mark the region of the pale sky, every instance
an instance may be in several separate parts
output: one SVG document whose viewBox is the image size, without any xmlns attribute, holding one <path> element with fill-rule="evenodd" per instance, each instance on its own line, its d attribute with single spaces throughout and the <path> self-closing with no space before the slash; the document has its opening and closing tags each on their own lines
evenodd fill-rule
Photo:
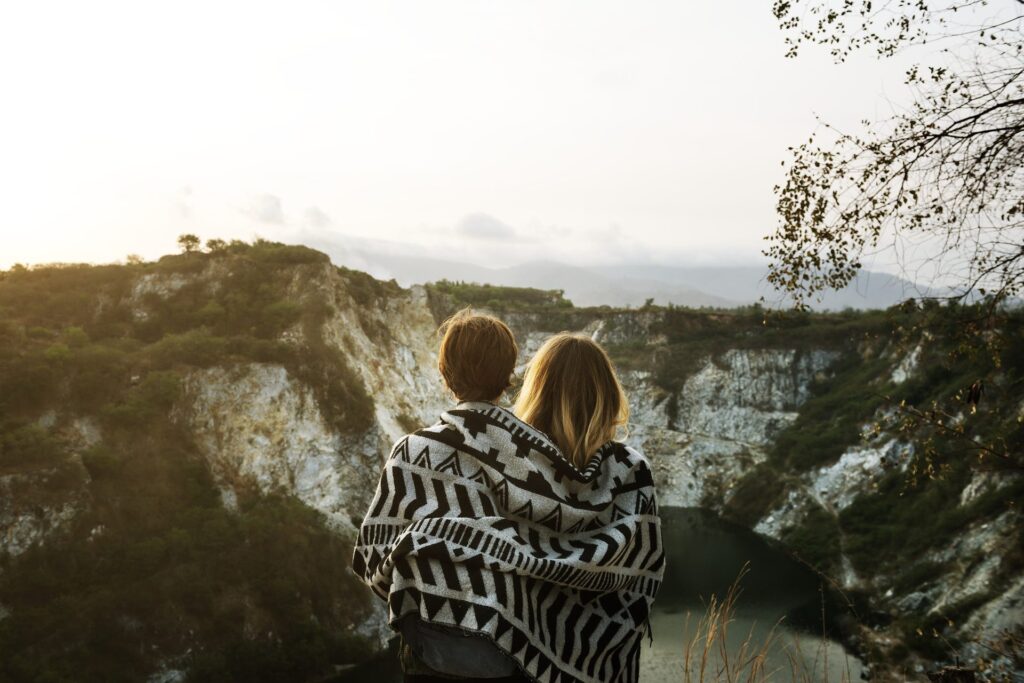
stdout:
<svg viewBox="0 0 1024 683">
<path fill-rule="evenodd" d="M 862 58 L 838 67 L 819 49 L 789 61 L 768 0 L 733 2 L 558 0 L 358 2 L 205 2 L 19 2 L 0 8 L 0 269 L 17 262 L 114 261 L 134 252 L 150 258 L 176 250 L 176 235 L 283 239 L 310 232 L 425 244 L 428 251 L 510 261 L 545 258 L 578 262 L 754 259 L 775 222 L 772 186 L 780 179 L 787 146 L 804 140 L 815 128 L 814 114 L 851 128 L 861 119 L 882 117 L 902 94 L 901 64 Z"/>
</svg>

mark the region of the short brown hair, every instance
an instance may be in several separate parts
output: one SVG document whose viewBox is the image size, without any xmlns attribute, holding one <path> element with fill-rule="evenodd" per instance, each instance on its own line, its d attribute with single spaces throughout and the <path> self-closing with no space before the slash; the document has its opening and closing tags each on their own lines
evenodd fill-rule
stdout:
<svg viewBox="0 0 1024 683">
<path fill-rule="evenodd" d="M 492 316 L 474 313 L 469 307 L 457 312 L 442 324 L 438 331 L 442 336 L 439 349 L 438 368 L 448 387 L 459 400 L 468 401 L 491 400 L 498 398 L 510 385 L 518 353 L 518 348 L 511 330 L 500 320 Z"/>
</svg>

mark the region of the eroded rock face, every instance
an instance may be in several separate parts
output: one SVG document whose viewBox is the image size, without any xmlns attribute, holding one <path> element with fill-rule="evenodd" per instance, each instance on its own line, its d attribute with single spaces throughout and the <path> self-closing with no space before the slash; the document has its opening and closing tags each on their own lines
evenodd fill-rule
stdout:
<svg viewBox="0 0 1024 683">
<path fill-rule="evenodd" d="M 798 526 L 813 509 L 820 508 L 837 515 L 852 503 L 857 496 L 868 491 L 894 468 L 905 469 L 913 449 L 910 445 L 893 438 L 883 438 L 867 444 L 849 447 L 835 463 L 812 470 L 793 480 L 785 500 L 756 523 L 754 531 L 779 540 L 785 530 Z M 847 571 L 844 586 L 851 587 L 856 582 L 852 571 Z"/>
<path fill-rule="evenodd" d="M 66 530 L 76 516 L 89 505 L 88 481 L 89 477 L 79 457 L 72 455 L 67 462 L 51 467 L 46 467 L 23 472 L 0 475 L 0 553 L 13 557 L 19 555 L 51 536 Z"/>
<path fill-rule="evenodd" d="M 767 449 L 777 432 L 795 420 L 800 406 L 809 396 L 810 382 L 834 362 L 839 354 L 829 351 L 799 352 L 795 350 L 730 349 L 715 359 L 707 358 L 698 371 L 687 380 L 676 398 L 676 413 L 671 415 L 671 396 L 656 387 L 649 373 L 639 372 L 626 373 L 623 378 L 632 407 L 630 442 L 648 455 L 654 467 L 661 505 L 691 507 L 699 506 L 721 511 L 735 485 L 751 467 L 764 461 Z"/>
<path fill-rule="evenodd" d="M 761 447 L 769 445 L 776 434 L 796 420 L 799 406 L 809 397 L 809 387 L 815 375 L 829 367 L 838 357 L 838 352 L 819 350 L 803 352 L 790 349 L 731 349 L 706 362 L 701 369 L 687 380 L 679 398 L 678 416 L 675 422 L 678 431 L 730 440 Z"/>
<path fill-rule="evenodd" d="M 1019 631 L 1024 622 L 1024 575 L 1015 579 L 1004 592 L 998 594 L 974 611 L 962 627 L 962 632 L 969 634 L 977 634 L 976 639 L 965 646 L 965 655 L 970 658 L 985 657 L 992 657 L 993 649 L 1006 651 L 1003 642 L 1007 633 Z M 1017 664 L 1005 655 L 996 655 L 994 664 L 1002 670 L 1012 671 Z"/>
<path fill-rule="evenodd" d="M 312 389 L 290 375 L 284 367 L 257 363 L 192 371 L 185 380 L 185 394 L 176 411 L 187 423 L 229 502 L 238 489 L 253 486 L 261 492 L 289 493 L 323 513 L 337 530 L 353 536 L 374 492 L 381 465 L 396 440 L 413 428 L 434 424 L 443 410 L 451 405 L 436 370 L 435 325 L 423 287 L 415 287 L 367 306 L 354 300 L 333 268 L 326 264 L 315 273 L 293 283 L 295 298 L 315 297 L 327 305 L 329 312 L 321 331 L 324 342 L 343 355 L 373 400 L 373 423 L 359 434 L 341 434 L 325 420 Z M 296 328 L 285 333 L 288 342 L 302 343 L 302 331 Z"/>
<path fill-rule="evenodd" d="M 324 325 L 324 341 L 339 349 L 351 359 L 350 366 L 357 371 L 375 405 L 375 417 L 381 439 L 378 465 L 389 452 L 394 441 L 409 431 L 408 426 L 414 424 L 425 426 L 436 423 L 441 412 L 452 405 L 452 400 L 446 393 L 437 369 L 437 355 L 436 324 L 427 304 L 426 291 L 421 287 L 414 287 L 398 296 L 389 298 L 380 307 L 362 308 L 354 301 L 328 275 L 321 286 L 332 307 L 332 314 Z"/>
<path fill-rule="evenodd" d="M 101 437 L 97 423 L 91 418 L 75 416 L 62 420 L 57 410 L 47 410 L 35 422 L 42 428 L 54 431 L 66 448 L 68 455 L 64 461 L 41 467 L 34 467 L 0 474 L 0 555 L 16 556 L 54 535 L 67 530 L 75 517 L 87 508 L 91 501 L 89 490 L 90 477 L 82 461 L 81 452 L 99 442 Z"/>
<path fill-rule="evenodd" d="M 183 396 L 178 408 L 179 416 L 187 425 L 229 503 L 240 490 L 254 488 L 263 493 L 284 493 L 293 495 L 306 504 L 323 513 L 333 527 L 352 535 L 368 504 L 367 489 L 371 492 L 376 483 L 375 473 L 379 462 L 378 439 L 374 430 L 360 437 L 344 437 L 331 430 L 322 415 L 312 390 L 291 378 L 284 367 L 265 364 L 246 364 L 230 367 L 216 367 L 192 372 L 185 378 Z"/>
<path fill-rule="evenodd" d="M 450 403 L 436 372 L 436 325 L 422 287 L 393 292 L 367 303 L 350 292 L 345 280 L 327 263 L 297 269 L 288 297 L 298 300 L 314 297 L 328 305 L 321 333 L 325 343 L 344 356 L 374 402 L 372 423 L 359 434 L 342 434 L 326 419 L 312 389 L 280 366 L 255 362 L 190 371 L 173 417 L 187 426 L 230 506 L 241 490 L 289 494 L 322 513 L 337 532 L 352 538 L 374 492 L 382 463 L 395 440 L 414 427 L 432 424 Z M 650 372 L 633 371 L 622 373 L 633 414 L 627 442 L 641 449 L 653 464 L 660 505 L 723 510 L 735 486 L 752 467 L 763 462 L 778 433 L 794 422 L 815 378 L 827 374 L 840 354 L 832 350 L 724 349 L 703 361 L 674 396 L 658 386 Z M 1022 583 L 1018 581 L 1002 594 L 983 593 L 998 572 L 1004 548 L 998 544 L 1000 529 L 1010 521 L 1001 519 L 960 539 L 935 562 L 957 560 L 945 577 L 908 595 L 893 596 L 893 609 L 909 614 L 983 596 L 988 600 L 971 615 L 965 628 L 990 635 L 1006 624 L 1021 623 Z M 793 478 L 781 504 L 756 523 L 754 530 L 775 538 L 802 522 L 813 508 L 839 513 L 903 458 L 904 444 L 885 436 L 848 448 L 836 462 Z M 67 525 L 87 502 L 87 482 L 48 499 L 46 472 L 0 476 L 0 549 L 15 555 Z M 657 311 L 620 312 L 579 324 L 579 329 L 605 344 L 660 345 Z M 137 318 L 146 318 L 146 300 L 169 295 L 197 278 L 216 288 L 221 266 L 213 262 L 206 271 L 189 275 L 144 275 L 130 292 Z M 100 439 L 94 424 L 54 415 L 45 419 L 71 424 L 83 448 Z M 352 628 L 383 641 L 389 633 L 382 608 Z M 917 370 L 920 348 L 895 361 L 891 380 L 902 383 Z M 520 371 L 550 333 L 520 333 Z M 980 475 L 963 491 L 962 505 L 1001 483 Z M 306 332 L 299 325 L 283 334 L 281 341 L 302 345 Z M 843 583 L 849 587 L 860 581 L 844 557 Z"/>
</svg>

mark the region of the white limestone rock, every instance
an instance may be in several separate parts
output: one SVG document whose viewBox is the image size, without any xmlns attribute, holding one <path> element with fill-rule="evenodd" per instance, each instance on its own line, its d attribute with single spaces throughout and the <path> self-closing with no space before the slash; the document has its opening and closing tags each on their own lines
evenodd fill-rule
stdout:
<svg viewBox="0 0 1024 683">
<path fill-rule="evenodd" d="M 891 382 L 895 384 L 902 384 L 908 380 L 917 370 L 922 350 L 922 345 L 918 344 L 913 350 L 903 357 L 899 363 L 893 370 L 890 377 Z"/>
<path fill-rule="evenodd" d="M 344 438 L 331 430 L 324 419 L 311 389 L 290 377 L 282 366 L 255 363 L 228 367 L 214 367 L 189 373 L 183 382 L 184 394 L 177 410 L 192 432 L 196 445 L 207 461 L 218 485 L 225 490 L 224 500 L 230 506 L 237 492 L 252 487 L 263 493 L 289 493 L 324 515 L 333 527 L 354 535 L 356 522 L 361 519 L 376 482 L 380 459 L 375 433 L 358 438 Z"/>
<path fill-rule="evenodd" d="M 751 467 L 764 461 L 767 449 L 778 430 L 795 420 L 799 406 L 809 397 L 809 385 L 816 375 L 826 370 L 838 356 L 830 351 L 731 349 L 721 354 L 717 361 L 707 359 L 699 371 L 687 380 L 677 398 L 677 417 L 673 423 L 669 411 L 670 396 L 656 386 L 650 373 L 639 371 L 624 372 L 622 378 L 631 406 L 630 435 L 627 441 L 641 450 L 651 459 L 660 505 L 692 507 L 701 505 L 720 512 L 729 500 L 733 488 Z M 540 342 L 531 335 L 525 347 L 531 349 Z"/>
<path fill-rule="evenodd" d="M 679 431 L 732 440 L 762 447 L 769 445 L 775 435 L 796 420 L 798 407 L 809 398 L 809 386 L 816 374 L 824 370 L 839 357 L 837 352 L 821 350 L 802 352 L 791 349 L 729 349 L 714 359 L 708 359 L 700 370 L 687 380 L 679 396 L 676 426 Z"/>
<path fill-rule="evenodd" d="M 79 457 L 72 455 L 67 462 L 51 467 L 0 475 L 0 554 L 15 557 L 51 536 L 66 530 L 77 515 L 89 505 L 90 499 L 88 489 L 89 476 Z"/>
<path fill-rule="evenodd" d="M 869 490 L 890 470 L 899 467 L 907 462 L 911 447 L 895 439 L 891 439 L 880 445 L 852 447 L 846 450 L 834 464 L 819 469 L 810 476 L 809 487 L 817 501 L 828 509 L 838 512 L 849 506 L 858 495 Z"/>
<path fill-rule="evenodd" d="M 1010 484 L 1019 478 L 1018 474 L 1011 472 L 987 471 L 978 471 L 973 473 L 971 479 L 961 492 L 959 504 L 965 506 L 969 505 L 982 495 L 989 492 L 998 490 Z"/>
</svg>

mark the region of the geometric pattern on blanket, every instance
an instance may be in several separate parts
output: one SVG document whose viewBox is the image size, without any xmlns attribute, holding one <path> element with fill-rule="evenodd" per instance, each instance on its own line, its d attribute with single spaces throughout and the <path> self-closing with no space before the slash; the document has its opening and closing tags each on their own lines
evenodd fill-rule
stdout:
<svg viewBox="0 0 1024 683">
<path fill-rule="evenodd" d="M 665 572 L 661 530 L 650 465 L 641 453 L 614 440 L 602 446 L 581 471 L 571 464 L 546 435 L 519 420 L 509 411 L 489 403 L 472 402 L 442 414 L 439 424 L 399 439 L 385 463 L 376 494 L 359 531 L 352 568 L 388 605 L 390 626 L 411 613 L 431 623 L 488 637 L 534 681 L 637 682 L 640 644 L 648 628 L 648 614 Z"/>
</svg>

